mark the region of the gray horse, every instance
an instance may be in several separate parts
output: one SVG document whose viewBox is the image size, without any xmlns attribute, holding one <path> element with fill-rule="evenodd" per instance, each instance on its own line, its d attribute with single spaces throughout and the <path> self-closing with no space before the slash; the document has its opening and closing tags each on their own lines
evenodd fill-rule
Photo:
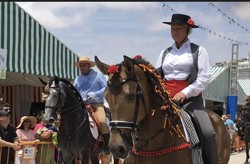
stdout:
<svg viewBox="0 0 250 164">
<path fill-rule="evenodd" d="M 62 152 L 62 156 L 64 164 L 71 164 L 75 158 L 80 159 L 82 163 L 87 164 L 91 158 L 92 164 L 99 164 L 98 155 L 102 151 L 103 145 L 102 141 L 98 141 L 93 137 L 90 129 L 90 125 L 87 111 L 83 101 L 82 100 L 80 95 L 70 82 L 64 79 L 60 79 L 56 77 L 54 77 L 47 83 L 40 79 L 40 80 L 47 88 L 49 92 L 46 100 L 45 107 L 45 119 L 52 118 L 50 117 L 56 118 L 56 117 L 61 119 L 61 121 L 57 138 L 58 140 L 58 144 Z"/>
</svg>

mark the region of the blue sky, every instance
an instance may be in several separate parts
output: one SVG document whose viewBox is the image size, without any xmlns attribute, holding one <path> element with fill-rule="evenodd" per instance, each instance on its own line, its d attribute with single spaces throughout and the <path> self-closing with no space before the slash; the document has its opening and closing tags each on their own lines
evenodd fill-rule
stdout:
<svg viewBox="0 0 250 164">
<path fill-rule="evenodd" d="M 210 62 L 211 66 L 218 62 L 230 61 L 232 54 L 232 43 L 221 36 L 249 44 L 239 45 L 239 58 L 247 58 L 250 48 L 250 15 L 248 11 L 250 10 L 250 2 L 212 2 L 220 11 L 207 2 L 16 2 L 50 32 L 74 52 L 80 56 L 85 56 L 90 57 L 93 61 L 95 54 L 102 61 L 108 64 L 115 64 L 120 63 L 123 59 L 123 54 L 131 57 L 140 54 L 154 65 L 161 50 L 169 47 L 173 42 L 170 33 L 170 26 L 162 23 L 164 21 L 170 21 L 172 14 L 177 12 L 190 15 L 196 24 L 200 25 L 206 29 L 194 29 L 192 33 L 189 37 L 191 41 L 206 48 L 210 58 Z M 230 23 L 230 19 L 220 13 L 223 12 L 237 23 Z M 215 33 L 209 33 L 208 29 Z M 161 6 L 165 3 L 165 7 Z"/>
</svg>

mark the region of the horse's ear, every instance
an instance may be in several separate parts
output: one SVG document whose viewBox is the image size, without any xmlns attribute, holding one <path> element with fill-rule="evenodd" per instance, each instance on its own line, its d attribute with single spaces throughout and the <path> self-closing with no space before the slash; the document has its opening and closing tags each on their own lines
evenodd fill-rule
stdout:
<svg viewBox="0 0 250 164">
<path fill-rule="evenodd" d="M 96 65 L 101 72 L 106 75 L 108 75 L 108 71 L 109 65 L 101 62 L 98 58 L 96 55 L 95 58 L 94 57 Z"/>
<path fill-rule="evenodd" d="M 123 64 L 126 69 L 126 73 L 132 75 L 134 74 L 134 67 L 133 60 L 127 56 L 126 55 L 122 56 L 124 57 L 124 61 Z"/>
<path fill-rule="evenodd" d="M 59 83 L 59 79 L 60 80 L 58 76 L 54 76 L 54 80 L 56 85 L 60 84 Z"/>
<path fill-rule="evenodd" d="M 38 77 L 40 82 L 45 86 L 47 85 L 47 82 L 46 82 L 42 79 L 39 77 Z"/>
</svg>

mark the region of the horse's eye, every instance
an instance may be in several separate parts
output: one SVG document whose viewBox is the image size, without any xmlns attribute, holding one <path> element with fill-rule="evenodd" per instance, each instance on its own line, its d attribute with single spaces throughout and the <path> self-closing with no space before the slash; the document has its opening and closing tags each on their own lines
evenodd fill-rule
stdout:
<svg viewBox="0 0 250 164">
<path fill-rule="evenodd" d="M 129 94 L 126 96 L 127 100 L 131 100 L 130 101 L 135 99 L 135 94 Z"/>
</svg>

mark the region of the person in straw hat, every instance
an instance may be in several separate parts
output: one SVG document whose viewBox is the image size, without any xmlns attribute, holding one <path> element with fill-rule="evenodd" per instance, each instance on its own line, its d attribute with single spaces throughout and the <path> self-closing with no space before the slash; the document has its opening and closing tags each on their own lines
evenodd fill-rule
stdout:
<svg viewBox="0 0 250 164">
<path fill-rule="evenodd" d="M 188 15 L 177 13 L 179 14 L 173 14 L 170 22 L 162 22 L 165 24 L 170 25 L 171 35 L 174 42 L 169 48 L 162 50 L 158 56 L 155 66 L 157 71 L 164 79 L 164 83 L 166 88 L 169 92 L 172 99 L 182 107 L 191 112 L 195 115 L 201 127 L 203 136 L 202 148 L 204 152 L 206 163 L 211 164 L 218 164 L 218 159 L 215 134 L 214 129 L 208 115 L 204 110 L 204 106 L 203 102 L 202 93 L 208 85 L 211 75 L 209 59 L 208 53 L 204 47 L 195 44 L 190 41 L 189 36 L 193 29 L 199 28 L 199 26 L 195 24 L 192 18 Z"/>
<path fill-rule="evenodd" d="M 19 139 L 22 145 L 23 144 L 25 145 L 23 146 L 28 146 L 27 143 L 32 143 L 29 141 L 33 141 L 33 144 L 36 144 L 41 141 L 35 138 L 35 132 L 32 130 L 37 122 L 37 121 L 36 117 L 32 116 L 24 116 L 22 117 L 21 117 L 19 125 L 15 128 L 17 128 L 16 132 Z M 20 163 L 25 164 L 36 164 L 35 159 L 26 159 L 28 160 L 24 160 Z M 20 152 L 20 158 L 22 152 Z M 21 159 L 22 158 L 18 159 L 21 160 Z"/>
<path fill-rule="evenodd" d="M 73 64 L 80 69 L 81 73 L 82 74 L 77 77 L 76 77 L 73 84 L 80 94 L 82 98 L 87 104 L 91 104 L 95 109 L 95 113 L 100 123 L 100 130 L 102 134 L 104 142 L 104 148 L 103 152 L 106 154 L 109 154 L 108 143 L 109 143 L 110 133 L 109 128 L 106 122 L 106 116 L 104 108 L 104 92 L 106 88 L 107 84 L 106 78 L 103 74 L 91 68 L 95 66 L 95 62 L 90 60 L 88 57 L 81 57 L 79 61 Z"/>
<path fill-rule="evenodd" d="M 22 118 L 21 116 L 20 122 L 18 126 L 15 128 L 17 129 L 16 132 L 21 142 L 22 141 L 32 141 L 36 140 L 34 131 L 33 130 L 34 126 L 36 125 L 37 121 L 36 117 L 32 116 L 23 116 Z"/>
</svg>

